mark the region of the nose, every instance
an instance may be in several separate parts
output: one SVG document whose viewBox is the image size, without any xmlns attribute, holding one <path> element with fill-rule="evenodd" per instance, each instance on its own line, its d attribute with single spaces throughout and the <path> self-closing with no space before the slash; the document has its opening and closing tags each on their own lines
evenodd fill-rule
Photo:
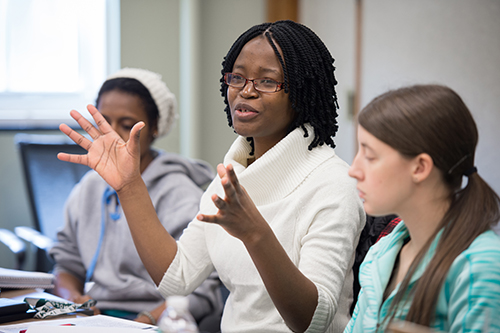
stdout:
<svg viewBox="0 0 500 333">
<path fill-rule="evenodd" d="M 126 141 L 124 137 L 124 134 L 120 125 L 118 121 L 112 121 L 111 120 L 110 125 L 115 132 L 123 139 Z"/>
<path fill-rule="evenodd" d="M 248 79 L 244 87 L 240 90 L 240 94 L 245 98 L 249 98 L 253 97 L 258 96 L 258 93 L 256 89 L 255 90 L 254 82 L 249 80 Z"/>
<path fill-rule="evenodd" d="M 359 166 L 359 158 L 360 160 L 359 152 L 358 152 L 355 157 L 348 171 L 348 175 L 353 178 L 359 181 L 362 180 L 363 176 L 363 173 Z"/>
<path fill-rule="evenodd" d="M 110 125 L 114 131 L 118 133 L 119 131 L 118 123 L 113 121 L 112 122 L 111 120 Z"/>
</svg>

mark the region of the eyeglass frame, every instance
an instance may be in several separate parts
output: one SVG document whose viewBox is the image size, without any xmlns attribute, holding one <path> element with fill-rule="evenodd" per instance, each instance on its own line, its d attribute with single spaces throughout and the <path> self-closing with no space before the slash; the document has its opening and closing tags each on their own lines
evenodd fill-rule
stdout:
<svg viewBox="0 0 500 333">
<path fill-rule="evenodd" d="M 252 82 L 253 86 L 255 90 L 264 93 L 274 93 L 280 91 L 284 89 L 284 83 L 286 82 L 280 82 L 273 79 L 266 78 L 262 78 L 248 79 L 242 75 L 230 72 L 228 72 L 224 74 L 224 80 L 225 84 L 231 87 L 238 89 L 243 89 L 247 85 L 249 81 Z M 277 83 L 276 88 L 276 90 L 272 91 L 263 91 L 257 88 L 255 84 L 255 80 L 269 80 L 273 81 Z M 232 85 L 228 83 L 227 75 L 234 75 L 239 76 L 245 79 L 245 84 L 241 87 L 237 87 Z"/>
</svg>

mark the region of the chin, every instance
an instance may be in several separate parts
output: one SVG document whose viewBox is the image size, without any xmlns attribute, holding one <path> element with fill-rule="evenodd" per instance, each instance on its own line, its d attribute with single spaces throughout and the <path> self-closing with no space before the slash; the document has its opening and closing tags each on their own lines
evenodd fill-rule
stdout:
<svg viewBox="0 0 500 333">
<path fill-rule="evenodd" d="M 379 208 L 371 206 L 365 202 L 364 203 L 364 209 L 366 213 L 367 214 L 374 217 L 378 217 L 388 215 L 394 214 L 394 213 L 389 211 L 389 210 Z"/>
</svg>

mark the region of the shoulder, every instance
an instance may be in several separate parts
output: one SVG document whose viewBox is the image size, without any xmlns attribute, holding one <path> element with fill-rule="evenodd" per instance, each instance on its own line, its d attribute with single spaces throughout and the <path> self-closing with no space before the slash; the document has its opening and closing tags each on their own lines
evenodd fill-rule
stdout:
<svg viewBox="0 0 500 333">
<path fill-rule="evenodd" d="M 496 299 L 500 306 L 500 238 L 492 231 L 487 231 L 476 238 L 468 248 L 455 258 L 448 272 L 446 280 L 446 285 L 452 297 L 460 294 L 483 298 L 493 294 L 492 299 Z"/>
<path fill-rule="evenodd" d="M 346 162 L 336 155 L 331 147 L 324 146 L 314 148 L 314 149 L 323 150 L 323 154 L 327 157 L 319 161 L 316 166 L 307 177 L 304 181 L 311 183 L 315 183 L 319 187 L 327 186 L 330 185 L 334 187 L 334 190 L 343 191 L 348 188 L 352 193 L 356 193 L 356 181 L 348 175 L 349 166 Z"/>
<path fill-rule="evenodd" d="M 467 270 L 470 274 L 491 272 L 500 278 L 500 237 L 491 230 L 483 233 L 476 238 L 467 249 L 457 256 L 450 269 L 451 276 L 454 272 L 460 274 Z M 500 286 L 500 280 L 498 282 Z"/>
<path fill-rule="evenodd" d="M 406 226 L 403 221 L 400 221 L 392 230 L 391 232 L 374 243 L 369 249 L 367 255 L 366 253 L 365 261 L 371 261 L 382 256 L 392 249 L 397 246 L 401 246 L 400 242 L 402 242 L 408 235 L 408 230 Z"/>
<path fill-rule="evenodd" d="M 476 238 L 472 244 L 455 259 L 448 272 L 445 283 L 442 289 L 442 299 L 437 303 L 452 320 L 452 325 L 466 332 L 480 331 L 487 320 L 491 327 L 500 327 L 500 317 L 488 317 L 489 313 L 498 313 L 500 309 L 500 238 L 492 231 L 487 231 Z M 451 331 L 455 331 L 452 327 Z"/>
<path fill-rule="evenodd" d="M 188 179 L 198 186 L 202 186 L 212 180 L 214 173 L 212 167 L 207 162 L 200 160 L 188 158 L 175 153 L 165 152 L 160 150 L 157 157 L 153 160 L 143 173 L 142 176 L 147 185 L 154 182 L 165 181 L 164 177 L 177 178 L 183 178 Z M 180 177 L 181 174 L 185 177 Z"/>
</svg>

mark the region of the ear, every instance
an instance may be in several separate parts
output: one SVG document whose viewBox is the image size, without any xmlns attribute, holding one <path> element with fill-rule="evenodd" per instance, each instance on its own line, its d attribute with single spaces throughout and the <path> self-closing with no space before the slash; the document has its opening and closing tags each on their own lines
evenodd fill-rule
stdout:
<svg viewBox="0 0 500 333">
<path fill-rule="evenodd" d="M 412 168 L 412 175 L 414 183 L 419 183 L 427 179 L 434 168 L 434 164 L 432 159 L 429 155 L 425 153 L 421 153 L 414 158 L 414 162 Z"/>
<path fill-rule="evenodd" d="M 157 121 L 150 127 L 151 137 L 151 142 L 153 142 L 158 136 L 158 121 Z"/>
</svg>

